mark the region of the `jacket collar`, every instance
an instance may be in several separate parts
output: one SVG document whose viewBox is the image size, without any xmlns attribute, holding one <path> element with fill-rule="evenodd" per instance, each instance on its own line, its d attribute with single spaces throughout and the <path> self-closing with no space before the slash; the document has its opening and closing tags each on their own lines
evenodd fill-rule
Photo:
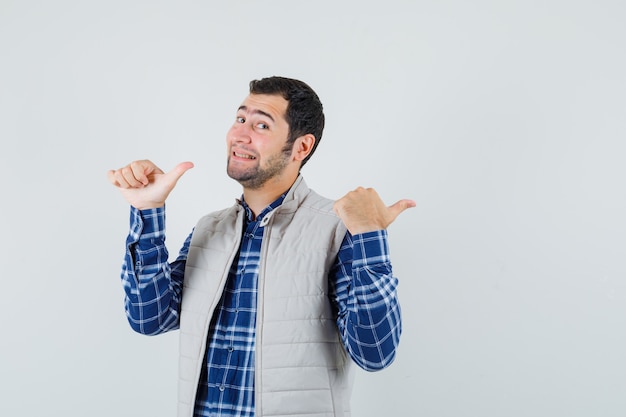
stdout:
<svg viewBox="0 0 626 417">
<path fill-rule="evenodd" d="M 265 226 L 274 214 L 279 212 L 286 214 L 295 212 L 300 205 L 302 200 L 309 194 L 310 191 L 303 177 L 300 173 L 287 193 L 281 205 L 277 207 L 273 210 L 265 214 L 261 221 L 261 226 Z M 236 199 L 236 205 L 238 209 L 243 211 L 245 217 L 245 210 L 241 199 Z"/>
</svg>

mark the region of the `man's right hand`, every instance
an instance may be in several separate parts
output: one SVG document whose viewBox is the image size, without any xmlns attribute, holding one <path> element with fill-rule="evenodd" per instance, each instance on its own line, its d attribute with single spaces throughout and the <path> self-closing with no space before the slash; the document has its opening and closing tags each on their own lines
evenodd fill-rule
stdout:
<svg viewBox="0 0 626 417">
<path fill-rule="evenodd" d="M 134 207 L 140 210 L 152 208 L 156 208 L 164 206 L 166 199 L 175 186 L 180 177 L 188 170 L 194 166 L 192 162 L 183 162 L 178 164 L 174 169 L 167 173 L 165 173 L 151 161 L 147 160 L 138 160 L 116 170 L 111 170 L 107 173 L 109 181 L 118 188 L 125 199 Z"/>
</svg>

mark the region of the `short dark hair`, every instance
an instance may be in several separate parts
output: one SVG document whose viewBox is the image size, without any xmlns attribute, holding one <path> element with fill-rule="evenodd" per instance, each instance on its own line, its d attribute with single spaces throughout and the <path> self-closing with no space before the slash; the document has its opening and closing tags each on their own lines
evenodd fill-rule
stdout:
<svg viewBox="0 0 626 417">
<path fill-rule="evenodd" d="M 297 138 L 306 134 L 311 134 L 316 138 L 312 149 L 308 156 L 302 161 L 301 168 L 310 159 L 320 142 L 324 128 L 325 120 L 322 104 L 318 96 L 312 88 L 307 84 L 299 80 L 277 76 L 273 76 L 256 80 L 252 80 L 249 85 L 249 90 L 250 94 L 281 95 L 288 103 L 286 113 L 286 120 L 289 126 L 289 134 L 287 142 L 287 146 L 291 146 Z"/>
</svg>

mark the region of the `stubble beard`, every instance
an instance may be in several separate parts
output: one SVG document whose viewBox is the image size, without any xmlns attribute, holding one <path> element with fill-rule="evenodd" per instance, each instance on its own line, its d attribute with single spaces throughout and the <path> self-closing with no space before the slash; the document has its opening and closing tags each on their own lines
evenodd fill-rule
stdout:
<svg viewBox="0 0 626 417">
<path fill-rule="evenodd" d="M 244 170 L 233 169 L 230 164 L 230 155 L 227 162 L 227 172 L 228 176 L 240 183 L 244 188 L 253 189 L 259 189 L 270 180 L 281 174 L 289 163 L 289 159 L 291 155 L 291 144 L 287 144 L 279 153 L 273 155 L 267 159 L 266 166 L 261 167 L 259 162 L 254 166 Z"/>
</svg>

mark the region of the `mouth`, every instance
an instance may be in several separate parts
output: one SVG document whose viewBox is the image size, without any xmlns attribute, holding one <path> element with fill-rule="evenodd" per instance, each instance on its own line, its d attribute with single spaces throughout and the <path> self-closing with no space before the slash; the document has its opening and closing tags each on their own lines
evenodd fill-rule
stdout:
<svg viewBox="0 0 626 417">
<path fill-rule="evenodd" d="M 230 159 L 237 161 L 243 162 L 252 161 L 256 160 L 257 158 L 254 153 L 242 147 L 237 147 L 233 146 L 230 150 Z"/>
<path fill-rule="evenodd" d="M 243 153 L 238 152 L 233 150 L 232 155 L 237 158 L 251 160 L 255 160 L 256 158 L 255 156 Z"/>
</svg>

